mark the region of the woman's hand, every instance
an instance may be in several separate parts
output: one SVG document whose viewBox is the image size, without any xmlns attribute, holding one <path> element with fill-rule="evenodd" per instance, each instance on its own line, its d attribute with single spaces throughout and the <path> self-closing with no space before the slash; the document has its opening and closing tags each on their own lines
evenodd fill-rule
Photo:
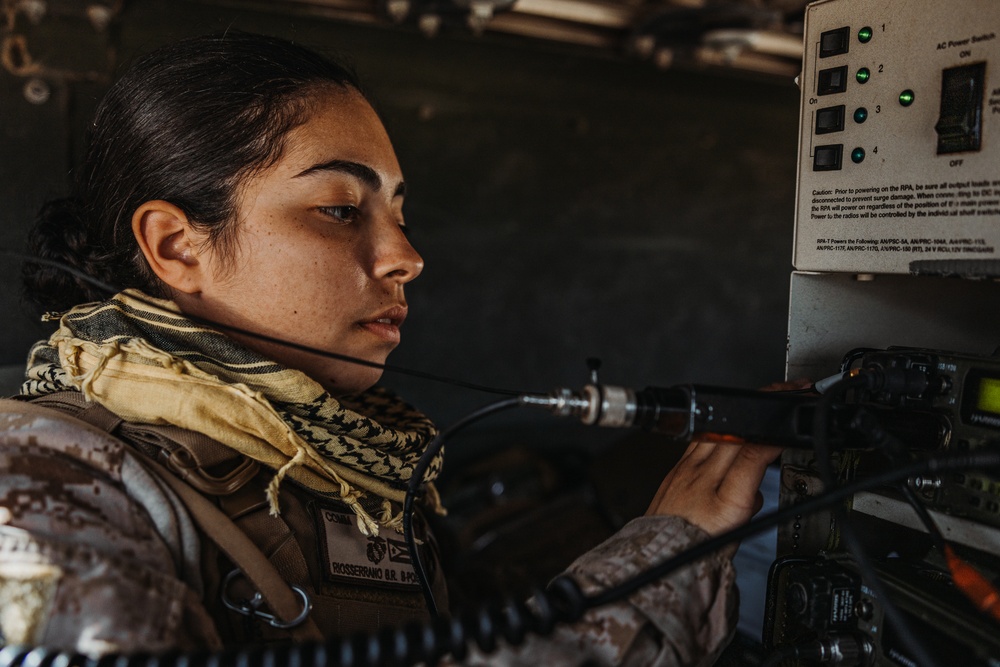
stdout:
<svg viewBox="0 0 1000 667">
<path fill-rule="evenodd" d="M 748 521 L 761 508 L 762 500 L 759 488 L 767 466 L 779 456 L 781 448 L 764 445 L 739 444 L 721 441 L 694 440 L 680 460 L 663 480 L 646 514 L 679 516 L 713 535 L 718 535 Z M 765 386 L 761 391 L 784 391 L 805 389 L 812 385 L 809 380 L 794 380 Z"/>
</svg>

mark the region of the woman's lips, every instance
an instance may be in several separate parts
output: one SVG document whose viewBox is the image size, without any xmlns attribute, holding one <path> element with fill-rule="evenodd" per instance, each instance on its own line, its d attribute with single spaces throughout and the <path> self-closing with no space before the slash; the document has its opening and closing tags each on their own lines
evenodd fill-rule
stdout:
<svg viewBox="0 0 1000 667">
<path fill-rule="evenodd" d="M 407 314 L 407 308 L 400 306 L 396 306 L 383 312 L 370 319 L 362 321 L 360 324 L 362 328 L 371 333 L 388 342 L 399 344 L 401 338 L 400 333 L 400 327 L 405 319 Z"/>
</svg>

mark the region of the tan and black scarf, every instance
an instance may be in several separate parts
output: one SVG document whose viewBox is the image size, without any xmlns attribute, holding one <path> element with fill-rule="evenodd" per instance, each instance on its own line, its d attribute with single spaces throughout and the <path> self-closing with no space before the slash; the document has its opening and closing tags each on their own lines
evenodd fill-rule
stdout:
<svg viewBox="0 0 1000 667">
<path fill-rule="evenodd" d="M 375 389 L 353 396 L 335 398 L 304 373 L 281 366 L 241 346 L 222 333 L 187 319 L 173 302 L 155 299 L 129 289 L 104 302 L 81 305 L 59 316 L 60 327 L 49 339 L 33 346 L 21 394 L 32 396 L 76 389 L 131 423 L 170 424 L 202 433 L 277 471 L 267 490 L 273 514 L 278 512 L 277 487 L 286 475 L 310 489 L 346 502 L 358 516 L 358 528 L 366 534 L 377 534 L 379 524 L 398 527 L 399 515 L 394 516 L 387 501 L 400 502 L 418 459 L 436 432 L 429 419 L 385 390 Z M 441 467 L 440 453 L 429 469 L 425 479 L 434 480 Z M 431 484 L 430 502 L 438 504 Z"/>
</svg>

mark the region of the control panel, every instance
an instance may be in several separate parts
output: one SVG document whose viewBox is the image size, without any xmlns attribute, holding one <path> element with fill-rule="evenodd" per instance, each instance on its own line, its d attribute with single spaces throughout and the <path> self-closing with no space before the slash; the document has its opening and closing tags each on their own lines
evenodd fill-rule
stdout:
<svg viewBox="0 0 1000 667">
<path fill-rule="evenodd" d="M 902 3 L 874 3 L 867 0 L 823 0 L 806 8 L 803 72 L 798 79 L 802 94 L 793 264 L 797 270 L 863 273 L 921 273 L 978 276 L 1000 276 L 1000 4 L 991 0 L 969 0 L 946 4 L 936 0 L 912 0 Z"/>
<path fill-rule="evenodd" d="M 774 652 L 800 647 L 802 652 L 780 664 L 797 667 L 832 664 L 872 667 L 909 667 L 922 664 L 920 651 L 954 660 L 940 664 L 996 667 L 1000 649 L 996 621 L 971 602 L 967 587 L 959 587 L 948 556 L 933 539 L 915 507 L 921 507 L 942 537 L 985 581 L 1000 582 L 1000 476 L 995 469 L 968 468 L 909 476 L 905 481 L 856 493 L 842 507 L 842 516 L 828 511 L 799 516 L 779 531 L 779 557 L 770 571 L 763 643 Z M 943 456 L 996 450 L 1000 443 L 1000 355 L 969 355 L 925 347 L 854 348 L 844 355 L 839 378 L 863 375 L 887 378 L 883 383 L 859 383 L 830 413 L 856 405 L 865 408 L 862 423 L 872 446 L 836 451 L 830 464 L 842 483 L 874 478 L 903 463 Z M 823 476 L 813 456 L 783 457 L 782 474 L 783 505 L 797 505 L 824 492 Z M 866 554 L 879 586 L 874 586 L 855 560 L 858 547 Z M 859 542 L 851 549 L 843 538 L 843 522 L 849 522 Z M 916 633 L 921 647 L 897 630 L 900 618 Z M 913 434 L 897 426 L 913 423 Z M 915 418 L 935 414 L 937 422 Z M 838 661 L 830 655 L 848 656 Z"/>
<path fill-rule="evenodd" d="M 958 452 L 973 451 L 1000 443 L 1000 357 L 984 357 L 940 351 L 900 347 L 883 350 L 858 350 L 846 356 L 843 370 L 848 372 L 853 368 L 895 369 L 920 374 L 927 378 L 927 389 L 920 393 L 905 395 L 874 394 L 858 396 L 866 403 L 910 414 L 926 411 L 939 415 L 945 431 L 939 449 Z M 924 478 L 914 487 L 928 508 L 983 524 L 1000 527 L 1000 478 L 985 471 L 955 471 L 937 478 Z M 885 460 L 860 454 L 853 461 L 856 475 L 875 474 Z M 906 444 L 916 454 L 916 450 L 910 440 Z"/>
</svg>

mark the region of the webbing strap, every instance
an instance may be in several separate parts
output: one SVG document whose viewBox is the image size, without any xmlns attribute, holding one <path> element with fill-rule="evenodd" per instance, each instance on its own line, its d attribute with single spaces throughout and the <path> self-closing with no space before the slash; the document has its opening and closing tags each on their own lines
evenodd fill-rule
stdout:
<svg viewBox="0 0 1000 667">
<path fill-rule="evenodd" d="M 166 424 L 139 424 L 127 422 L 98 403 L 87 401 L 79 391 L 62 391 L 30 399 L 30 403 L 57 409 L 89 423 L 123 440 L 147 456 L 165 464 L 168 469 L 204 494 L 222 496 L 230 494 L 249 482 L 261 468 L 259 463 L 201 433 Z M 224 464 L 225 472 L 216 476 L 207 471 Z"/>
<path fill-rule="evenodd" d="M 302 602 L 259 548 L 222 512 L 202 495 L 155 462 L 146 460 L 145 464 L 175 491 L 184 503 L 193 519 L 221 550 L 233 561 L 263 598 L 273 613 L 285 622 L 296 618 L 302 612 Z M 288 630 L 297 641 L 322 641 L 323 636 L 310 616 L 303 623 Z"/>
</svg>

